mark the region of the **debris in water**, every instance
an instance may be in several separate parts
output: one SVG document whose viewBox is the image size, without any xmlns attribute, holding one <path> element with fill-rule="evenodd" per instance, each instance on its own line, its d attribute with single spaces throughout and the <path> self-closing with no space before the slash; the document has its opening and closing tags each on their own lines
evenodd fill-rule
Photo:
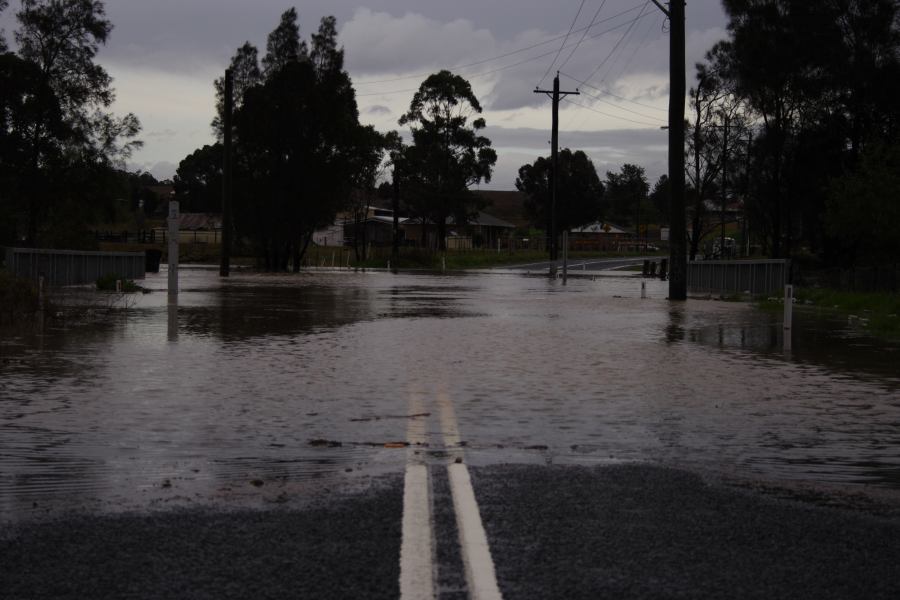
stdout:
<svg viewBox="0 0 900 600">
<path fill-rule="evenodd" d="M 251 482 L 249 483 L 255 487 L 261 487 L 264 485 L 264 481 L 260 479 L 254 479 L 250 481 Z"/>
<path fill-rule="evenodd" d="M 341 447 L 343 444 L 339 441 L 328 440 L 322 439 L 313 439 L 309 441 L 309 445 L 315 447 Z"/>
<path fill-rule="evenodd" d="M 409 444 L 408 442 L 388 442 L 384 444 L 385 449 L 386 448 L 404 448 L 410 445 Z"/>
</svg>

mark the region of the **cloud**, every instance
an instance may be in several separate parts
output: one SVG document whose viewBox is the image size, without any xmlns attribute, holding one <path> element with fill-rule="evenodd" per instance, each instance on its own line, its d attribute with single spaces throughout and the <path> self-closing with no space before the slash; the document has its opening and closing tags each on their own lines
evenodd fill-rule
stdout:
<svg viewBox="0 0 900 600">
<path fill-rule="evenodd" d="M 375 116 L 380 116 L 393 114 L 392 113 L 391 109 L 385 106 L 381 105 L 373 105 L 368 107 L 363 111 L 367 114 Z"/>
</svg>

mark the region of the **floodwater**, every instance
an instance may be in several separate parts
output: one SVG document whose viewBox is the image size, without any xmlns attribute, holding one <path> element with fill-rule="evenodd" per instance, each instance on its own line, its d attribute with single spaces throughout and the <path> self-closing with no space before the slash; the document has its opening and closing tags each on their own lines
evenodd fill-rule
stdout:
<svg viewBox="0 0 900 600">
<path fill-rule="evenodd" d="M 459 275 L 324 272 L 274 276 L 239 272 L 223 282 L 212 269 L 183 268 L 178 308 L 166 308 L 166 273 L 148 276 L 145 284 L 153 290 L 109 311 L 98 301 L 99 318 L 88 324 L 48 324 L 43 331 L 0 339 L 0 518 L 12 518 L 42 506 L 62 506 L 106 510 L 162 505 L 170 501 L 226 501 L 252 489 L 297 493 L 316 482 L 338 483 L 402 468 L 407 453 L 384 444 L 404 441 L 415 397 L 430 413 L 434 397 L 452 401 L 469 463 L 526 462 L 585 464 L 638 460 L 732 472 L 740 476 L 900 488 L 900 346 L 867 338 L 835 317 L 795 312 L 793 353 L 782 352 L 779 317 L 744 304 L 695 299 L 672 305 L 665 300 L 666 283 L 648 281 L 648 299 L 640 299 L 640 280 L 630 276 L 570 279 L 568 284 L 505 271 Z"/>
</svg>

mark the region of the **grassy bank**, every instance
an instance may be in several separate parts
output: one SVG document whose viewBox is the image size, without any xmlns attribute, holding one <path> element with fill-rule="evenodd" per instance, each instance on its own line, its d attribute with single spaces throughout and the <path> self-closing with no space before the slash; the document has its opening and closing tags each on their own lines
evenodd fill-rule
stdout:
<svg viewBox="0 0 900 600">
<path fill-rule="evenodd" d="M 892 293 L 874 293 L 843 291 L 824 288 L 805 288 L 797 287 L 795 291 L 796 305 L 802 310 L 818 310 L 846 316 L 849 322 L 857 325 L 878 336 L 900 340 L 900 294 Z M 781 308 L 781 304 L 768 301 L 764 306 Z"/>
</svg>

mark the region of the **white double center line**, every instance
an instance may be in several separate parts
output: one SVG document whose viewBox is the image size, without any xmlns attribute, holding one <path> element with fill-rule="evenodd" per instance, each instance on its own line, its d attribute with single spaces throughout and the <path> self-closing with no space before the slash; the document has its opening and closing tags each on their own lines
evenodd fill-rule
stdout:
<svg viewBox="0 0 900 600">
<path fill-rule="evenodd" d="M 495 570 L 485 532 L 467 467 L 464 462 L 453 462 L 448 467 L 448 475 L 459 534 L 461 550 L 470 597 L 474 600 L 501 600 L 502 596 L 497 585 Z M 450 454 L 461 459 L 463 452 L 459 445 L 458 426 L 452 401 L 445 391 L 441 391 L 438 395 L 441 423 L 445 447 L 457 449 Z"/>
<path fill-rule="evenodd" d="M 405 600 L 429 600 L 435 598 L 433 559 L 433 540 L 431 524 L 431 512 L 430 483 L 427 467 L 415 454 L 413 449 L 417 443 L 424 443 L 426 418 L 409 418 L 407 430 L 407 440 L 410 444 L 405 474 L 400 565 L 400 599 Z M 423 414 L 423 404 L 420 394 L 416 392 L 409 392 L 409 406 L 410 414 Z"/>
</svg>

